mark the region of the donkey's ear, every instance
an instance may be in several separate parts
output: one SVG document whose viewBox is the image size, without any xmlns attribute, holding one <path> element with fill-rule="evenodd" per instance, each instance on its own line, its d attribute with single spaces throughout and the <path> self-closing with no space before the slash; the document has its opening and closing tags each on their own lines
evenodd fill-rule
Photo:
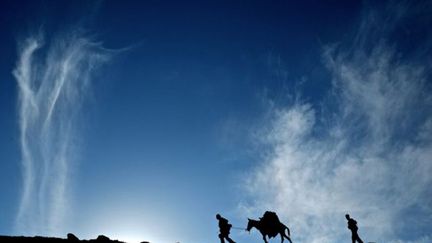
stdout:
<svg viewBox="0 0 432 243">
<path fill-rule="evenodd" d="M 248 220 L 251 220 L 249 217 Z"/>
</svg>

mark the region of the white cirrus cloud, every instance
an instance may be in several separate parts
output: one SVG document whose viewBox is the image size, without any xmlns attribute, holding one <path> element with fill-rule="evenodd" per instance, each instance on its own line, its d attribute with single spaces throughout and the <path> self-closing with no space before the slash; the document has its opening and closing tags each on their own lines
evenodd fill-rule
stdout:
<svg viewBox="0 0 432 243">
<path fill-rule="evenodd" d="M 430 242 L 432 228 L 432 97 L 430 87 L 430 63 L 417 61 L 431 53 L 428 49 L 419 48 L 415 59 L 401 56 L 396 45 L 390 45 L 385 38 L 410 12 L 401 11 L 399 4 L 394 19 L 384 22 L 388 27 L 379 26 L 379 37 L 373 36 L 379 16 L 375 13 L 366 15 L 352 45 L 345 43 L 324 47 L 323 60 L 332 77 L 332 85 L 328 100 L 320 106 L 299 100 L 290 106 L 274 109 L 266 127 L 258 130 L 265 152 L 263 159 L 247 177 L 245 189 L 251 199 L 243 206 L 251 213 L 259 214 L 268 209 L 277 211 L 290 227 L 294 241 L 309 242 L 335 242 L 349 241 L 350 237 L 344 216 L 348 212 L 359 222 L 360 235 L 365 242 Z"/>
<path fill-rule="evenodd" d="M 20 234 L 54 234 L 61 229 L 68 206 L 68 190 L 70 182 L 70 172 L 71 166 L 74 161 L 74 148 L 78 142 L 77 120 L 80 115 L 79 110 L 86 95 L 91 81 L 91 73 L 102 63 L 108 60 L 110 53 L 98 43 L 94 42 L 78 31 L 74 31 L 70 33 L 60 35 L 44 41 L 41 34 L 30 36 L 19 43 L 18 61 L 13 72 L 18 84 L 18 106 L 20 137 L 20 144 L 22 159 L 23 182 L 22 194 L 16 220 L 16 231 Z"/>
</svg>

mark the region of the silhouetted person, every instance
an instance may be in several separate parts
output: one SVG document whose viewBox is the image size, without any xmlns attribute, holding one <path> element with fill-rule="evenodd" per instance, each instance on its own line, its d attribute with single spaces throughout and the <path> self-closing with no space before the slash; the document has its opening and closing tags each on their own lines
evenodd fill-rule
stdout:
<svg viewBox="0 0 432 243">
<path fill-rule="evenodd" d="M 232 243 L 236 243 L 230 238 L 229 239 L 230 230 L 232 226 L 233 225 L 229 224 L 228 220 L 224 218 L 219 214 L 217 214 L 216 217 L 219 222 L 219 228 L 220 232 L 219 236 L 221 243 L 225 243 L 225 238 L 228 242 Z"/>
<path fill-rule="evenodd" d="M 357 223 L 352 217 L 351 219 L 349 214 L 346 214 L 345 216 L 348 221 L 347 223 L 348 225 L 348 230 L 349 228 L 352 234 L 352 243 L 355 243 L 356 241 L 360 243 L 364 243 L 363 242 L 358 235 L 358 230 Z"/>
</svg>

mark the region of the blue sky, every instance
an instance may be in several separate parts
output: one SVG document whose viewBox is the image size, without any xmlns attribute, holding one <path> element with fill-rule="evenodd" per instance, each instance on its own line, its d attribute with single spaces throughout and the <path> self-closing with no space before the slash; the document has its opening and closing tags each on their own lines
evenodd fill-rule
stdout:
<svg viewBox="0 0 432 243">
<path fill-rule="evenodd" d="M 0 170 L 3 174 L 0 178 L 0 235 L 45 235 L 64 236 L 71 231 L 81 238 L 92 238 L 100 234 L 126 241 L 177 242 L 218 242 L 215 214 L 220 213 L 239 227 L 246 227 L 247 217 L 258 218 L 265 210 L 275 210 L 290 228 L 294 242 L 346 242 L 350 238 L 344 217 L 347 211 L 359 222 L 360 234 L 366 241 L 418 243 L 431 241 L 432 138 L 430 32 L 432 5 L 426 1 L 416 3 L 393 1 L 379 4 L 369 1 L 123 1 L 3 1 L 1 5 L 0 26 L 2 37 L 0 68 Z M 232 237 L 238 242 L 261 242 L 258 232 L 248 234 L 233 230 Z"/>
</svg>

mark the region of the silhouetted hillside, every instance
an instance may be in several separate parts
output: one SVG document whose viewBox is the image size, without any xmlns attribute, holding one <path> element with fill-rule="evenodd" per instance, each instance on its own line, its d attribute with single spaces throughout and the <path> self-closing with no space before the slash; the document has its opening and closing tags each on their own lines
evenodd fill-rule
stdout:
<svg viewBox="0 0 432 243">
<path fill-rule="evenodd" d="M 78 239 L 75 235 L 69 233 L 66 239 L 62 238 L 48 237 L 35 236 L 35 237 L 13 236 L 0 236 L 0 242 L 3 243 L 18 243 L 22 242 L 29 243 L 69 243 L 73 242 L 78 243 L 78 242 L 99 243 L 125 243 L 125 242 L 117 240 L 112 240 L 107 237 L 103 235 L 98 236 L 97 239 L 83 240 Z M 145 241 L 144 241 L 141 243 L 150 243 Z"/>
</svg>

